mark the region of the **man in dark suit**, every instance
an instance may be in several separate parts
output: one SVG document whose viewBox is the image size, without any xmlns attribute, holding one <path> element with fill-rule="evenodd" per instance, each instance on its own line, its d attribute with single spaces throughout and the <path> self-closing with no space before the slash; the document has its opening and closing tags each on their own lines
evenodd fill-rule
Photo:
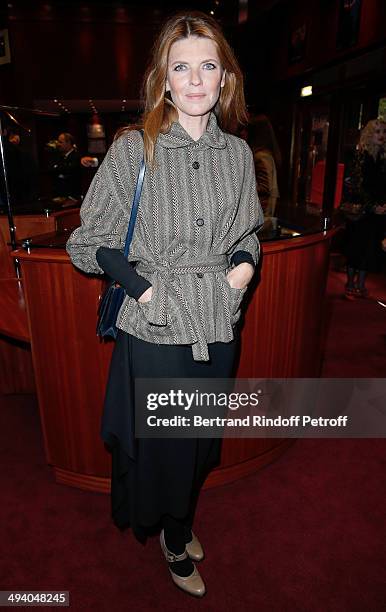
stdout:
<svg viewBox="0 0 386 612">
<path fill-rule="evenodd" d="M 75 199 L 79 199 L 81 194 L 81 158 L 79 153 L 76 148 L 73 136 L 69 133 L 62 133 L 58 136 L 57 149 L 59 153 L 59 157 L 53 167 L 54 175 L 54 197 L 63 197 Z"/>
</svg>

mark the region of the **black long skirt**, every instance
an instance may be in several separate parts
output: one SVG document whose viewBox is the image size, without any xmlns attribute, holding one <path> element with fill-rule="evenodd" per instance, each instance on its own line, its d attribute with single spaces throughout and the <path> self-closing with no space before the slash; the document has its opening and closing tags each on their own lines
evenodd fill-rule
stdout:
<svg viewBox="0 0 386 612">
<path fill-rule="evenodd" d="M 148 534 L 156 528 L 165 514 L 192 522 L 200 489 L 209 472 L 220 463 L 221 438 L 154 439 L 135 438 L 134 415 L 134 378 L 227 378 L 233 376 L 240 338 L 236 329 L 234 340 L 228 343 L 209 343 L 210 362 L 194 362 L 191 345 L 166 345 L 150 343 L 119 330 L 111 361 L 101 426 L 101 436 L 112 455 L 111 488 L 111 512 L 114 523 L 121 530 L 130 527 L 138 541 L 145 542 Z"/>
</svg>

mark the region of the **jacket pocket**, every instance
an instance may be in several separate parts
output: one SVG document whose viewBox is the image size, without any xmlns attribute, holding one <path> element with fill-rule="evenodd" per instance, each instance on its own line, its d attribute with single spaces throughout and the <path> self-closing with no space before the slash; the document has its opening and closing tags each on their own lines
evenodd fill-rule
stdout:
<svg viewBox="0 0 386 612">
<path fill-rule="evenodd" d="M 167 310 L 167 301 L 164 295 L 164 288 L 158 277 L 155 275 L 149 280 L 152 284 L 152 296 L 149 301 L 142 303 L 137 301 L 139 312 L 145 319 L 148 324 L 157 332 L 157 327 L 162 334 L 162 327 L 166 332 L 168 327 L 170 327 L 170 314 Z"/>
<path fill-rule="evenodd" d="M 180 300 L 172 289 L 165 286 L 164 282 L 155 275 L 150 281 L 152 284 L 152 298 L 147 302 L 143 303 L 137 302 L 140 316 L 144 318 L 150 334 L 159 338 L 168 338 L 175 343 L 190 343 L 196 340 L 191 323 L 190 318 L 185 311 L 183 305 Z"/>
<path fill-rule="evenodd" d="M 247 288 L 240 289 L 236 288 L 232 288 L 227 281 L 226 281 L 229 286 L 230 293 L 231 313 L 231 324 L 234 325 L 239 319 L 241 315 L 241 304 L 245 293 Z"/>
<path fill-rule="evenodd" d="M 219 275 L 219 277 L 221 284 L 224 288 L 227 299 L 229 309 L 230 317 L 230 322 L 232 326 L 239 320 L 241 313 L 240 307 L 245 293 L 247 291 L 247 287 L 242 289 L 236 288 L 232 288 L 226 278 L 226 273 Z"/>
</svg>

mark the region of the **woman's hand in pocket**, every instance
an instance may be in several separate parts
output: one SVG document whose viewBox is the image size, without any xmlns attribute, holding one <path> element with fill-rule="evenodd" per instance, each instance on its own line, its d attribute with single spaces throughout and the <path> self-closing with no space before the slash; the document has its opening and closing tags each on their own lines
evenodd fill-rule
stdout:
<svg viewBox="0 0 386 612">
<path fill-rule="evenodd" d="M 150 287 L 138 298 L 138 302 L 141 303 L 146 303 L 150 301 L 152 297 L 152 287 Z"/>
<path fill-rule="evenodd" d="M 247 287 L 254 274 L 254 268 L 250 263 L 244 262 L 238 265 L 227 273 L 226 278 L 231 288 L 239 289 L 243 289 Z"/>
</svg>

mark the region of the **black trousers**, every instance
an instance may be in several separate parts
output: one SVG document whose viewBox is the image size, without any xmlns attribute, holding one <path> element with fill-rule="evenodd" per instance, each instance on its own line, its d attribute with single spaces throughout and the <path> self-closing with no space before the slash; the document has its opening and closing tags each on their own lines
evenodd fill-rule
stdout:
<svg viewBox="0 0 386 612">
<path fill-rule="evenodd" d="M 348 221 L 346 224 L 346 246 L 347 266 L 357 270 L 376 271 L 380 261 L 381 253 L 381 244 L 384 229 L 383 225 L 384 221 L 381 215 L 369 214 L 361 219 L 354 221 Z"/>
<path fill-rule="evenodd" d="M 101 435 L 112 454 L 111 493 L 111 510 L 114 523 L 120 530 L 130 527 L 138 540 L 144 543 L 148 534 L 157 527 L 165 513 L 192 525 L 200 489 L 209 472 L 220 462 L 221 448 L 221 439 L 196 438 L 176 439 L 156 439 L 134 438 L 134 392 L 133 385 L 135 378 L 227 378 L 233 376 L 239 345 L 237 329 L 234 340 L 228 343 L 213 343 L 209 345 L 210 362 L 194 362 L 190 345 L 164 345 L 150 343 L 119 330 L 112 357 L 102 419 Z"/>
</svg>

